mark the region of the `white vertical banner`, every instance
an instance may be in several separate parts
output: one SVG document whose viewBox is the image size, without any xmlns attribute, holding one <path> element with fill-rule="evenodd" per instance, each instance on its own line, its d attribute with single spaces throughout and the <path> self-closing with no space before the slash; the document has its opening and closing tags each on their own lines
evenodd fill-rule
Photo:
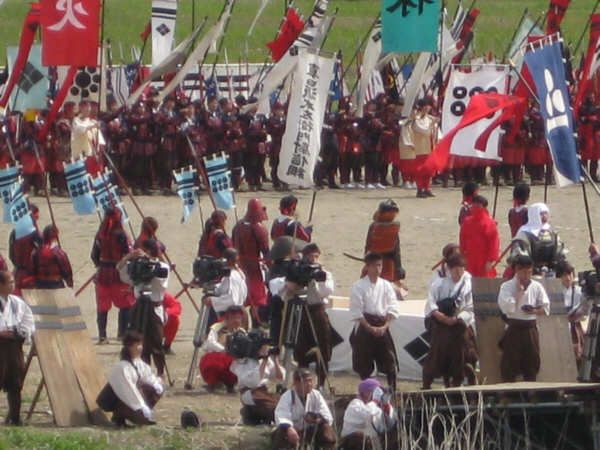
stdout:
<svg viewBox="0 0 600 450">
<path fill-rule="evenodd" d="M 152 31 L 152 68 L 156 68 L 161 63 L 170 55 L 173 49 L 176 22 L 177 8 L 177 0 L 153 0 L 152 5 L 152 17 L 151 21 Z"/>
<path fill-rule="evenodd" d="M 322 128 L 329 92 L 330 83 L 334 76 L 335 59 L 323 57 L 308 49 L 298 49 L 298 59 L 287 117 L 287 124 L 285 133 L 282 139 L 282 146 L 278 176 L 282 181 L 291 184 L 296 184 L 302 187 L 313 187 L 313 172 L 320 149 Z"/>
<path fill-rule="evenodd" d="M 372 91 L 368 94 L 367 91 L 370 86 L 372 77 L 375 73 L 374 70 L 382 51 L 381 32 L 381 19 L 378 19 L 372 31 L 364 53 L 363 61 L 361 67 L 358 98 L 358 103 L 356 115 L 358 117 L 363 117 L 365 103 L 369 100 L 368 95 L 373 93 Z M 378 77 L 381 81 L 381 76 Z"/>
</svg>

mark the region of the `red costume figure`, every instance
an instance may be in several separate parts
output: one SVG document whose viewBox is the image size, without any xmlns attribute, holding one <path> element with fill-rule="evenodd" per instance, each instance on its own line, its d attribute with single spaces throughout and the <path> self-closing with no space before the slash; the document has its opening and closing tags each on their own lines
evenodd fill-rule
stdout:
<svg viewBox="0 0 600 450">
<path fill-rule="evenodd" d="M 233 240 L 225 233 L 227 217 L 223 211 L 214 211 L 211 215 L 210 219 L 206 222 L 204 231 L 199 242 L 198 252 L 197 255 L 202 256 L 206 255 L 221 258 L 223 257 L 223 252 L 228 248 L 233 248 Z"/>
<path fill-rule="evenodd" d="M 283 104 L 277 101 L 272 105 L 272 115 L 268 120 L 266 124 L 266 130 L 272 141 L 268 144 L 269 150 L 269 164 L 271 169 L 270 173 L 274 188 L 278 189 L 282 189 L 282 184 L 277 175 L 279 164 L 280 153 L 282 145 L 282 138 L 285 132 L 286 125 L 285 110 Z"/>
<path fill-rule="evenodd" d="M 337 123 L 341 157 L 340 179 L 345 188 L 365 188 L 361 181 L 361 170 L 363 153 L 363 149 L 361 141 L 363 131 L 361 127 L 362 118 L 356 118 L 356 108 L 352 102 L 348 101 L 344 112 L 338 116 Z"/>
<path fill-rule="evenodd" d="M 473 199 L 478 193 L 479 187 L 477 183 L 473 181 L 467 181 L 462 188 L 462 193 L 463 197 L 462 206 L 459 212 L 458 219 L 459 227 L 467 217 L 471 215 L 471 211 L 472 207 Z"/>
<path fill-rule="evenodd" d="M 380 277 L 391 282 L 406 278 L 401 263 L 400 240 L 399 235 L 400 223 L 394 220 L 399 212 L 397 204 L 390 199 L 386 201 L 381 202 L 378 209 L 373 216 L 373 223 L 369 226 L 365 246 L 365 254 L 372 252 L 380 254 L 382 258 L 383 265 Z M 366 272 L 361 275 L 365 276 Z"/>
<path fill-rule="evenodd" d="M 224 144 L 226 151 L 229 156 L 229 166 L 231 171 L 232 183 L 235 190 L 239 191 L 242 183 L 243 155 L 242 151 L 244 146 L 243 135 L 237 113 L 234 109 L 232 102 L 225 98 L 218 100 L 223 115 L 224 127 Z"/>
<path fill-rule="evenodd" d="M 402 112 L 403 104 L 395 104 L 388 107 L 392 109 L 391 113 L 386 114 L 385 119 L 385 127 L 382 133 L 381 142 L 383 162 L 381 172 L 381 182 L 384 186 L 389 184 L 387 180 L 388 165 L 392 164 L 392 181 L 394 186 L 399 186 L 399 168 L 400 164 L 399 155 L 399 144 L 401 125 L 403 119 Z"/>
<path fill-rule="evenodd" d="M 101 127 L 106 137 L 107 147 L 107 152 L 121 174 L 127 179 L 131 180 L 130 169 L 127 164 L 128 152 L 128 146 L 127 135 L 128 133 L 126 120 L 124 120 L 123 113 L 126 107 L 125 106 L 119 107 L 115 98 L 111 96 L 107 101 L 107 105 L 108 111 L 101 114 L 99 118 L 101 122 Z"/>
<path fill-rule="evenodd" d="M 479 195 L 474 198 L 470 216 L 465 219 L 460 229 L 460 249 L 467 262 L 466 270 L 474 277 L 487 277 L 492 278 L 496 276 L 496 271 L 493 265 L 499 258 L 499 250 L 500 240 L 495 220 L 489 216 L 487 209 L 488 202 L 486 198 Z"/>
<path fill-rule="evenodd" d="M 29 270 L 33 279 L 36 289 L 57 289 L 64 288 L 65 284 L 70 287 L 73 287 L 73 275 L 69 259 L 67 255 L 58 244 L 58 240 L 59 230 L 53 225 L 49 225 L 44 228 L 42 236 L 42 246 L 37 248 L 32 252 Z"/>
<path fill-rule="evenodd" d="M 32 254 L 34 250 L 42 245 L 42 237 L 40 233 L 37 229 L 28 235 L 17 240 L 14 228 L 9 235 L 9 258 L 14 267 L 15 288 L 14 295 L 21 296 L 21 289 L 31 289 L 33 286 L 33 280 L 30 276 L 29 268 Z M 30 204 L 30 208 L 33 221 L 36 225 L 39 218 L 39 209 L 35 204 Z M 31 282 L 26 283 L 25 279 L 30 279 Z"/>
<path fill-rule="evenodd" d="M 295 196 L 289 195 L 281 199 L 279 208 L 281 215 L 273 223 L 271 230 L 271 239 L 275 241 L 282 236 L 286 236 L 295 237 L 306 242 L 310 242 L 313 229 L 312 225 L 310 223 L 305 227 L 294 218 L 296 211 L 298 200 Z"/>
<path fill-rule="evenodd" d="M 107 344 L 107 325 L 108 315 L 113 303 L 119 309 L 118 322 L 118 338 L 122 337 L 128 329 L 131 313 L 131 308 L 136 299 L 127 284 L 121 281 L 116 265 L 121 259 L 131 251 L 130 242 L 122 226 L 121 219 L 121 213 L 118 209 L 108 208 L 105 211 L 105 217 L 95 238 L 91 253 L 91 258 L 97 270 L 95 277 L 95 286 L 97 310 L 97 321 L 99 336 L 98 344 Z"/>
<path fill-rule="evenodd" d="M 156 151 L 153 139 L 151 123 L 154 119 L 153 113 L 147 110 L 143 101 L 138 101 L 134 106 L 133 111 L 128 120 L 130 127 L 131 138 L 133 143 L 132 150 L 132 172 L 135 181 L 134 186 L 134 193 L 148 195 L 152 186 L 151 160 Z"/>
<path fill-rule="evenodd" d="M 501 148 L 500 153 L 502 157 L 502 163 L 501 168 L 505 183 L 510 186 L 518 183 L 522 177 L 521 174 L 522 167 L 525 162 L 525 156 L 529 140 L 526 118 L 521 122 L 521 127 L 515 136 L 513 142 L 507 142 L 507 138 L 510 133 L 511 128 L 514 127 L 514 118 L 502 124 L 502 127 L 505 131 L 500 141 Z"/>
<path fill-rule="evenodd" d="M 164 244 L 156 238 L 156 232 L 158 229 L 158 222 L 154 217 L 148 216 L 144 218 L 144 219 L 141 225 L 139 237 L 134 241 L 134 249 L 141 248 L 143 242 L 149 239 L 154 239 L 157 241 L 160 251 L 161 256 L 167 250 Z"/>
<path fill-rule="evenodd" d="M 156 116 L 157 120 L 158 132 L 160 139 L 159 147 L 155 157 L 156 169 L 159 185 L 163 191 L 163 195 L 168 195 L 175 194 L 171 191 L 172 175 L 172 170 L 177 168 L 177 136 L 178 126 L 181 120 L 179 114 L 174 110 L 175 98 L 171 96 L 167 96 L 164 101 L 163 108 L 160 109 Z"/>
<path fill-rule="evenodd" d="M 175 355 L 175 352 L 170 348 L 178 331 L 181 321 L 181 317 L 182 307 L 179 301 L 173 296 L 167 292 L 165 292 L 163 300 L 163 306 L 166 316 L 166 320 L 163 326 L 164 340 L 164 350 L 166 355 Z"/>
<path fill-rule="evenodd" d="M 257 105 L 248 113 L 240 118 L 241 128 L 244 134 L 245 143 L 244 158 L 244 165 L 246 180 L 252 191 L 263 190 L 261 182 L 261 177 L 263 158 L 266 153 L 266 144 L 267 134 L 264 128 L 264 124 L 262 119 L 255 116 L 258 109 Z M 258 99 L 250 99 L 251 103 Z"/>
<path fill-rule="evenodd" d="M 204 112 L 204 124 L 206 136 L 206 142 L 207 154 L 217 154 L 225 149 L 224 142 L 225 130 L 223 116 L 219 108 L 218 99 L 214 96 L 210 96 L 207 102 L 208 110 Z"/>
<path fill-rule="evenodd" d="M 49 173 L 51 187 L 57 190 L 58 194 L 62 196 L 67 194 L 63 162 L 68 162 L 71 158 L 71 130 L 73 118 L 75 117 L 75 102 L 66 102 L 63 107 L 62 114 L 55 124 L 56 141 L 56 145 L 52 147 L 52 152 L 48 154 L 47 165 L 47 169 Z"/>
<path fill-rule="evenodd" d="M 182 110 L 181 122 L 179 127 L 180 167 L 190 166 L 196 166 L 196 160 L 194 155 L 198 158 L 202 158 L 206 150 L 204 138 L 201 125 L 195 113 L 195 109 L 193 104 L 189 102 Z"/>
<path fill-rule="evenodd" d="M 259 315 L 265 309 L 267 302 L 267 292 L 263 277 L 263 270 L 265 267 L 264 260 L 267 256 L 269 251 L 269 234 L 267 229 L 261 221 L 269 220 L 265 208 L 259 199 L 256 198 L 249 200 L 246 214 L 244 218 L 237 223 L 232 232 L 232 236 L 234 245 L 239 254 L 240 266 L 246 277 L 246 281 L 248 288 L 250 306 L 258 307 Z"/>
<path fill-rule="evenodd" d="M 39 135 L 43 125 L 43 120 L 38 116 L 34 110 L 29 110 L 23 115 L 22 132 L 22 144 L 20 154 L 21 163 L 23 167 L 23 176 L 25 184 L 25 189 L 26 193 L 32 186 L 36 195 L 43 189 L 42 176 L 45 170 L 45 138 L 40 139 Z M 40 160 L 38 161 L 37 154 L 39 154 Z"/>
<path fill-rule="evenodd" d="M 225 348 L 227 340 L 227 336 L 237 330 L 244 330 L 241 327 L 244 314 L 242 308 L 238 306 L 230 306 L 225 313 L 224 319 L 212 325 L 210 328 L 207 338 L 202 345 L 202 349 L 206 352 L 200 361 L 199 366 L 202 377 L 207 384 L 207 390 L 213 393 L 218 383 L 224 383 L 228 392 L 233 392 L 234 385 L 237 383 L 237 377 L 229 369 L 234 359 L 226 353 Z"/>
<path fill-rule="evenodd" d="M 384 125 L 376 110 L 377 104 L 373 99 L 367 103 L 364 116 L 361 124 L 363 132 L 363 140 L 362 138 L 364 156 L 365 170 L 365 179 L 366 187 L 370 189 L 377 188 L 386 189 L 379 181 L 382 163 L 382 155 L 380 143 L 381 137 L 383 131 Z"/>
<path fill-rule="evenodd" d="M 526 205 L 530 195 L 530 189 L 528 185 L 524 183 L 519 183 L 513 190 L 513 207 L 508 214 L 508 221 L 511 232 L 511 238 L 514 238 L 521 226 L 525 225 L 528 221 L 528 209 Z"/>
<path fill-rule="evenodd" d="M 4 168 L 8 164 L 15 161 L 14 160 L 17 143 L 16 139 L 17 137 L 17 125 L 13 117 L 7 116 L 3 116 L 0 112 L 0 167 Z"/>
<path fill-rule="evenodd" d="M 579 152 L 585 167 L 589 167 L 589 173 L 594 181 L 598 182 L 597 170 L 598 168 L 598 159 L 600 159 L 600 108 L 594 105 L 594 97 L 593 92 L 588 92 L 579 109 L 579 124 L 578 128 L 579 144 Z"/>
<path fill-rule="evenodd" d="M 528 167 L 530 174 L 532 185 L 544 184 L 544 166 L 551 163 L 551 158 L 549 154 L 547 142 L 545 136 L 545 130 L 544 123 L 540 110 L 531 106 L 523 122 L 527 132 L 527 145 L 525 157 L 525 163 Z M 549 169 L 546 175 L 552 175 Z"/>
</svg>

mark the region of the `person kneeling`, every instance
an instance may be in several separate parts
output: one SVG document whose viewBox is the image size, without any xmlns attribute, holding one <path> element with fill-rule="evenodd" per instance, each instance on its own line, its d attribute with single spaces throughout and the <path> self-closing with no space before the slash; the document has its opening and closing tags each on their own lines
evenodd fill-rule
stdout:
<svg viewBox="0 0 600 450">
<path fill-rule="evenodd" d="M 298 368 L 293 375 L 293 388 L 283 394 L 275 410 L 275 420 L 277 425 L 272 442 L 272 449 L 290 449 L 297 448 L 300 444 L 314 442 L 314 447 L 324 449 L 334 449 L 336 441 L 334 431 L 331 424 L 333 420 L 330 410 L 321 393 L 313 388 L 313 375 L 307 368 Z"/>
<path fill-rule="evenodd" d="M 109 380 L 110 386 L 118 398 L 111 420 L 117 427 L 124 427 L 127 420 L 137 425 L 152 425 L 156 423 L 152 419 L 152 409 L 160 398 L 164 390 L 161 380 L 153 374 L 149 365 L 140 358 L 143 345 L 143 337 L 140 333 L 133 331 L 128 331 L 123 338 L 123 347 L 121 351 L 121 360 L 117 363 Z"/>
<path fill-rule="evenodd" d="M 376 379 L 368 378 L 359 383 L 358 396 L 350 402 L 344 414 L 343 426 L 341 434 L 342 441 L 339 449 L 348 450 L 369 450 L 375 448 L 393 448 L 390 441 L 386 447 L 381 440 L 393 429 L 396 423 L 395 411 L 390 401 L 390 395 L 384 392 L 380 383 Z"/>
</svg>

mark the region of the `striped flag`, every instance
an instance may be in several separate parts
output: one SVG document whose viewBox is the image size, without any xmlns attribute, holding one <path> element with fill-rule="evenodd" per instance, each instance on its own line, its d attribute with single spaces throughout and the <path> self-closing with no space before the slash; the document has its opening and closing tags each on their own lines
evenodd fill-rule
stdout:
<svg viewBox="0 0 600 450">
<path fill-rule="evenodd" d="M 152 32 L 152 68 L 156 68 L 161 63 L 169 56 L 173 48 L 177 10 L 177 0 L 153 0 L 152 5 L 152 18 L 151 22 Z"/>
</svg>

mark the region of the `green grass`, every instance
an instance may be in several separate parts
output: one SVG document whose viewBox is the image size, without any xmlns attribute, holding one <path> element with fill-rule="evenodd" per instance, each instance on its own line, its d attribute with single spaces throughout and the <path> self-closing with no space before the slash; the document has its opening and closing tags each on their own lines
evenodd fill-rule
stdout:
<svg viewBox="0 0 600 450">
<path fill-rule="evenodd" d="M 236 63 L 241 58 L 245 59 L 247 49 L 251 62 L 262 62 L 268 54 L 265 44 L 273 39 L 284 12 L 284 0 L 271 0 L 250 38 L 246 35 L 261 0 L 238 0 L 231 21 L 224 45 L 227 49 L 231 63 Z M 503 52 L 526 6 L 534 17 L 541 15 L 548 5 L 549 0 L 526 1 L 514 0 L 478 0 L 477 7 L 482 10 L 475 26 L 476 34 L 475 47 L 478 54 L 486 54 L 491 50 L 500 56 Z M 105 0 L 105 23 L 104 36 L 112 42 L 115 62 L 121 60 L 119 43 L 123 49 L 123 58 L 130 62 L 130 49 L 132 45 L 142 46 L 140 35 L 149 19 L 151 0 Z M 343 50 L 347 62 L 380 10 L 380 0 L 331 0 L 329 10 L 340 9 L 324 48 L 330 51 Z M 29 2 L 22 0 L 5 0 L 0 9 L 0 61 L 5 60 L 5 45 L 18 45 L 23 20 L 29 7 Z M 596 0 L 579 0 L 571 3 L 563 24 L 566 40 L 577 42 Z M 195 0 L 195 24 L 199 23 L 207 15 L 211 25 L 217 18 L 223 4 L 223 0 Z M 193 0 L 180 0 L 179 5 L 177 37 L 178 42 L 191 31 L 193 22 L 192 13 Z M 312 11 L 313 0 L 296 0 L 295 3 L 305 17 Z M 454 14 L 457 0 L 450 0 L 445 2 L 450 15 Z M 470 0 L 466 0 L 465 4 L 470 4 Z"/>
<path fill-rule="evenodd" d="M 78 450 L 94 449 L 95 450 L 103 450 L 111 448 L 107 437 L 101 438 L 90 437 L 83 433 L 67 433 L 41 432 L 40 430 L 31 428 L 4 428 L 0 430 L 0 450 L 27 449 Z"/>
</svg>

